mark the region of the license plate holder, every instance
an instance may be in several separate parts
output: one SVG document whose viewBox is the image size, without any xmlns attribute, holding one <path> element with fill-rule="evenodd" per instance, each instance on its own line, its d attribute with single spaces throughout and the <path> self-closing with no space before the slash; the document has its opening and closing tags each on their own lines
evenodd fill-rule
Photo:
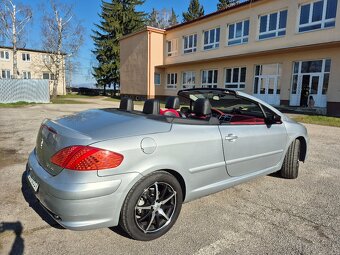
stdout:
<svg viewBox="0 0 340 255">
<path fill-rule="evenodd" d="M 29 181 L 31 186 L 36 193 L 37 193 L 39 188 L 39 184 L 34 178 L 31 174 L 30 171 L 27 176 L 27 177 Z"/>
</svg>

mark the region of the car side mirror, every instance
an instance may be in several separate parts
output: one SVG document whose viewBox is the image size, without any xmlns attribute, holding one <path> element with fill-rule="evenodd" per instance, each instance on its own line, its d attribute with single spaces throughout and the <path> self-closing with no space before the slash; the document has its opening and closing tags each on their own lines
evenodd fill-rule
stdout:
<svg viewBox="0 0 340 255">
<path fill-rule="evenodd" d="M 265 118 L 265 123 L 268 125 L 277 124 L 281 124 L 282 122 L 281 116 L 276 114 L 272 114 L 274 115 L 271 115 Z"/>
</svg>

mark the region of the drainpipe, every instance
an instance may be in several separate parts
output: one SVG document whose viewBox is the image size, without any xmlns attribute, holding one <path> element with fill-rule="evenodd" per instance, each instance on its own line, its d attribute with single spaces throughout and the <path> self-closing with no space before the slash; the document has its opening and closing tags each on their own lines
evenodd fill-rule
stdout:
<svg viewBox="0 0 340 255">
<path fill-rule="evenodd" d="M 148 45 L 148 76 L 147 93 L 147 99 L 151 98 L 150 97 L 151 87 L 151 31 L 148 31 L 148 42 L 149 40 Z"/>
</svg>

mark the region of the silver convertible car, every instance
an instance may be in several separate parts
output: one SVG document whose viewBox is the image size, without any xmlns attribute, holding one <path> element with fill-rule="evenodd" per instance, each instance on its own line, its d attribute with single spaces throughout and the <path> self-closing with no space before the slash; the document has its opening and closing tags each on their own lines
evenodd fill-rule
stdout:
<svg viewBox="0 0 340 255">
<path fill-rule="evenodd" d="M 292 179 L 298 176 L 299 161 L 305 161 L 308 144 L 308 138 L 306 128 L 292 120 L 268 104 L 244 93 L 229 90 L 208 88 L 206 89 L 191 89 L 179 91 L 178 97 L 169 97 L 161 110 L 159 100 L 151 99 L 146 101 L 142 111 L 134 111 L 133 101 L 127 98 L 122 100 L 119 109 L 106 109 L 90 110 L 53 120 L 45 120 L 40 127 L 35 148 L 29 157 L 25 176 L 36 197 L 49 214 L 63 227 L 75 230 L 82 230 L 120 225 L 133 238 L 139 240 L 152 240 L 165 234 L 174 224 L 178 217 L 183 203 L 214 193 L 260 176 L 278 172 L 282 177 Z"/>
</svg>

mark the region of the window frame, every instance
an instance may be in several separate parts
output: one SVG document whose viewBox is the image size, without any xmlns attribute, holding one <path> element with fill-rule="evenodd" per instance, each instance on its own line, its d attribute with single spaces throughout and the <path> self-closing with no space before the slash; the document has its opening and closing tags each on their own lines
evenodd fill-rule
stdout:
<svg viewBox="0 0 340 255">
<path fill-rule="evenodd" d="M 167 76 L 166 89 L 174 90 L 177 89 L 178 79 L 178 74 L 176 72 L 170 73 L 172 72 L 168 73 L 167 72 Z M 173 83 L 172 84 L 172 79 L 175 82 Z M 170 80 L 169 78 L 170 75 Z"/>
<path fill-rule="evenodd" d="M 191 34 L 183 36 L 183 41 L 182 39 L 183 45 L 182 50 L 183 54 L 189 54 L 197 52 L 198 33 L 194 33 L 192 34 Z M 192 47 L 189 47 L 190 38 L 191 36 L 192 38 Z M 188 46 L 186 49 L 185 46 L 185 40 L 188 39 Z"/>
<path fill-rule="evenodd" d="M 218 69 L 205 69 L 201 71 L 201 87 L 204 88 L 217 88 L 218 86 Z M 203 83 L 203 73 L 206 72 L 207 72 L 207 82 L 205 83 Z M 212 72 L 212 83 L 210 83 L 208 82 L 209 72 Z M 214 82 L 215 78 L 215 71 L 217 75 L 216 76 L 216 83 Z"/>
<path fill-rule="evenodd" d="M 224 70 L 224 87 L 227 89 L 235 90 L 239 91 L 240 90 L 244 90 L 246 85 L 246 84 L 247 66 L 240 66 L 238 67 L 226 67 Z M 237 82 L 233 82 L 233 79 L 234 69 L 238 69 L 239 71 L 238 76 L 238 80 Z M 230 82 L 227 82 L 227 70 L 231 69 L 231 78 Z M 243 69 L 245 69 L 245 79 L 243 83 L 241 80 L 242 69 Z M 237 88 L 226 87 L 232 85 L 237 85 Z"/>
<path fill-rule="evenodd" d="M 250 20 L 251 19 L 247 18 L 242 20 L 228 24 L 227 26 L 226 45 L 229 46 L 239 45 L 246 44 L 249 42 L 250 21 Z M 241 32 L 242 30 L 242 34 L 240 37 L 236 37 L 237 28 L 237 24 L 239 23 L 242 23 L 242 27 Z M 233 24 L 234 26 L 234 38 L 230 39 L 230 28 Z M 245 22 L 248 22 L 248 35 L 244 35 L 245 29 Z M 240 42 L 232 43 L 234 41 L 239 41 L 237 40 L 241 40 Z"/>
<path fill-rule="evenodd" d="M 299 4 L 299 9 L 297 23 L 297 33 L 304 33 L 309 32 L 326 29 L 334 28 L 336 24 L 336 20 L 337 12 L 335 13 L 335 17 L 333 18 L 326 19 L 327 7 L 329 0 L 323 0 L 324 2 L 322 13 L 322 17 L 320 21 L 312 21 L 313 16 L 314 4 L 318 2 L 320 2 L 320 0 L 315 0 L 304 3 Z M 309 12 L 308 23 L 303 24 L 299 23 L 301 22 L 301 11 L 303 6 L 305 6 L 310 5 L 309 10 Z M 315 26 L 320 24 L 320 28 L 312 28 L 307 30 L 301 31 L 301 29 L 307 27 Z M 334 26 L 325 26 L 326 23 L 331 23 L 329 22 L 334 22 Z M 337 6 L 340 2 L 337 0 Z"/>
<path fill-rule="evenodd" d="M 32 75 L 31 77 L 31 71 L 22 71 L 23 76 L 21 77 L 24 79 L 31 79 Z"/>
<path fill-rule="evenodd" d="M 154 85 L 156 86 L 160 86 L 161 84 L 161 73 L 157 72 L 154 72 Z M 159 75 L 159 83 L 156 83 L 156 75 Z"/>
<path fill-rule="evenodd" d="M 220 27 L 217 27 L 206 30 L 203 30 L 203 46 L 203 50 L 206 51 L 217 49 L 219 48 L 221 39 L 221 31 Z M 210 43 L 210 31 L 213 31 L 211 30 L 215 30 L 214 35 L 214 42 L 212 43 Z M 205 44 L 205 33 L 208 32 L 208 42 L 209 43 Z M 219 30 L 219 41 L 216 41 L 217 37 L 217 35 L 216 31 Z M 205 47 L 210 47 L 211 45 L 211 48 L 207 48 Z"/>
<path fill-rule="evenodd" d="M 173 38 L 175 39 L 166 40 L 166 45 L 167 57 L 173 57 L 178 55 L 178 38 Z M 169 42 L 171 46 L 170 52 L 169 49 Z M 176 47 L 173 46 L 176 44 Z"/>
<path fill-rule="evenodd" d="M 258 40 L 260 41 L 278 38 L 286 36 L 287 30 L 288 13 L 288 9 L 279 9 L 281 10 L 274 11 L 266 14 L 262 14 L 258 16 Z M 272 30 L 269 30 L 270 26 L 270 15 L 274 15 L 272 14 L 277 14 L 276 23 L 276 29 Z M 283 28 L 279 28 L 280 24 L 281 11 L 282 12 L 283 12 L 285 11 L 287 16 L 286 17 L 285 27 Z M 266 30 L 265 32 L 261 32 L 261 18 L 263 17 L 265 16 L 267 17 Z M 274 33 L 276 34 L 273 36 L 262 38 L 261 37 L 262 35 L 266 35 L 271 34 Z M 280 35 L 281 32 L 284 32 L 284 34 Z"/>
<path fill-rule="evenodd" d="M 23 53 L 22 54 L 22 61 L 25 62 L 31 62 L 31 54 L 26 52 L 25 52 Z"/>
<path fill-rule="evenodd" d="M 11 70 L 9 69 L 1 69 L 1 79 L 11 79 Z M 3 75 L 5 72 L 5 78 Z"/>
<path fill-rule="evenodd" d="M 195 88 L 196 84 L 196 72 L 194 71 L 183 71 L 182 74 L 182 80 L 181 78 L 182 84 L 182 88 L 185 89 Z M 186 75 L 190 74 L 191 80 L 194 78 L 195 83 L 190 83 L 184 82 L 184 73 L 186 73 Z"/>
<path fill-rule="evenodd" d="M 10 61 L 10 51 L 6 50 L 1 50 L 0 53 L 0 60 L 5 61 Z M 8 58 L 6 58 L 6 52 L 8 54 Z M 1 57 L 1 54 L 2 52 L 4 57 Z"/>
</svg>

